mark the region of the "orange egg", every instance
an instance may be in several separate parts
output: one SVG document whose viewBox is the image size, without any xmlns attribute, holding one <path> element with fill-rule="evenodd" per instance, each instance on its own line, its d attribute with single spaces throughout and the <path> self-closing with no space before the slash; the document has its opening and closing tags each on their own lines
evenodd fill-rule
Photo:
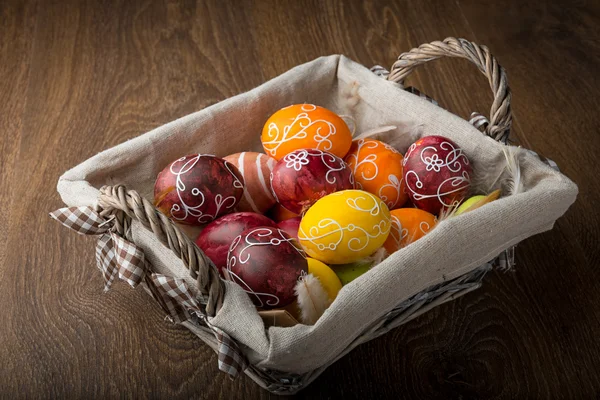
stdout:
<svg viewBox="0 0 600 400">
<path fill-rule="evenodd" d="M 376 195 L 383 200 L 390 210 L 400 207 L 407 201 L 408 197 L 405 191 L 403 179 L 403 169 L 402 165 L 403 157 L 399 152 L 387 144 L 378 140 L 370 139 L 362 139 L 353 141 L 350 149 L 344 160 L 351 168 L 354 173 L 357 188 L 364 190 Z"/>
<path fill-rule="evenodd" d="M 261 139 L 265 152 L 277 160 L 283 158 L 286 154 L 299 149 L 318 149 L 329 152 L 341 158 L 345 156 L 351 146 L 352 135 L 346 123 L 336 114 L 328 109 L 310 104 L 297 104 L 280 109 L 268 119 L 263 128 Z"/>
<path fill-rule="evenodd" d="M 391 229 L 388 238 L 384 244 L 385 249 L 390 254 L 400 249 L 421 238 L 433 228 L 438 221 L 434 215 L 422 210 L 415 208 L 399 208 L 391 211 L 392 223 Z"/>
</svg>

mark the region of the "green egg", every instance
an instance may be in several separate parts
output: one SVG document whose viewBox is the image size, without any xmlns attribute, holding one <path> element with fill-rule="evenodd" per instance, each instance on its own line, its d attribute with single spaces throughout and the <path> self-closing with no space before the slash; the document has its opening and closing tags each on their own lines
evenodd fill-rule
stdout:
<svg viewBox="0 0 600 400">
<path fill-rule="evenodd" d="M 479 202 L 480 201 L 486 198 L 486 196 L 484 195 L 477 195 L 471 197 L 463 202 L 458 208 L 455 214 L 455 215 L 459 215 L 463 213 L 472 206 Z"/>
<path fill-rule="evenodd" d="M 368 271 L 372 265 L 372 261 L 370 260 L 364 261 L 360 260 L 353 263 L 337 265 L 333 265 L 331 266 L 343 285 L 345 285 L 357 278 Z"/>
</svg>

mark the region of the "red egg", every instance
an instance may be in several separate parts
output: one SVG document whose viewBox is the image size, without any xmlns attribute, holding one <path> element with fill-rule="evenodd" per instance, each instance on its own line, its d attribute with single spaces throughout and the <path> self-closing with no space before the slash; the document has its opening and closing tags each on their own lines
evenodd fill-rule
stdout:
<svg viewBox="0 0 600 400">
<path fill-rule="evenodd" d="M 209 155 L 194 154 L 183 157 L 173 162 L 160 172 L 155 183 L 154 192 L 155 206 L 162 212 L 176 222 L 191 225 L 200 225 L 211 221 L 222 215 L 232 211 L 242 196 L 244 188 L 243 179 L 235 166 L 220 158 Z"/>
<path fill-rule="evenodd" d="M 241 152 L 223 158 L 238 168 L 243 178 L 245 186 L 244 193 L 235 210 L 242 211 L 248 211 L 260 213 L 264 213 L 270 209 L 276 202 L 271 189 L 270 175 L 273 168 L 277 161 L 273 158 L 265 154 L 253 152 Z"/>
<path fill-rule="evenodd" d="M 265 216 L 251 212 L 239 212 L 225 215 L 208 224 L 202 231 L 196 240 L 196 243 L 213 262 L 221 274 L 223 269 L 227 267 L 227 256 L 229 248 L 234 239 L 247 229 L 263 226 L 276 227 L 275 223 Z"/>
<path fill-rule="evenodd" d="M 301 220 L 301 217 L 293 217 L 295 218 L 288 219 L 277 223 L 277 227 L 282 230 L 286 233 L 291 237 L 298 241 L 298 232 Z"/>
<path fill-rule="evenodd" d="M 268 227 L 259 227 L 246 230 L 234 239 L 229 249 L 227 266 L 225 274 L 228 279 L 240 285 L 249 295 L 256 306 L 267 309 L 286 306 L 295 300 L 295 286 L 302 273 L 307 273 L 308 265 L 305 254 L 297 245 L 293 239 L 280 229 Z"/>
<path fill-rule="evenodd" d="M 350 168 L 342 159 L 332 154 L 316 149 L 302 149 L 290 153 L 277 162 L 271 176 L 272 189 L 279 203 L 288 210 L 298 214 L 302 214 L 319 199 L 331 193 L 354 188 L 354 177 Z"/>
<path fill-rule="evenodd" d="M 417 207 L 436 215 L 444 208 L 454 206 L 462 201 L 467 194 L 470 186 L 471 165 L 463 150 L 450 140 L 441 136 L 427 136 L 418 140 L 409 147 L 403 161 L 406 190 L 412 203 Z"/>
</svg>

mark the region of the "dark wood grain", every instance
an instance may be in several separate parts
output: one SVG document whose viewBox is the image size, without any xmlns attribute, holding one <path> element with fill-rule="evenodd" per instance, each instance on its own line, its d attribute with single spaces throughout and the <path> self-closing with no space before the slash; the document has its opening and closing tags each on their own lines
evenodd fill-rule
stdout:
<svg viewBox="0 0 600 400">
<path fill-rule="evenodd" d="M 33 1 L 0 1 L 0 305 L 0 397 L 65 398 L 273 398 L 244 376 L 232 382 L 217 370 L 216 356 L 186 329 L 164 322 L 162 313 L 143 291 L 117 285 L 106 295 L 93 261 L 93 242 L 67 232 L 47 217 L 47 212 L 62 205 L 55 191 L 56 180 L 64 171 L 98 152 L 174 119 L 254 87 L 296 65 L 322 55 L 342 53 L 368 66 L 375 64 L 389 66 L 400 53 L 425 42 L 458 35 L 489 46 L 509 73 L 515 118 L 513 137 L 520 143 L 555 160 L 580 187 L 579 199 L 553 230 L 524 241 L 517 249 L 518 267 L 510 273 L 490 273 L 483 288 L 437 309 L 359 348 L 333 365 L 298 398 L 591 398 L 600 395 L 600 293 L 599 184 L 597 180 L 600 144 L 598 115 L 600 52 L 600 7 L 595 2 L 504 2 L 368 1 L 178 2 L 53 2 Z M 440 60 L 420 68 L 408 81 L 464 118 L 472 111 L 487 113 L 492 97 L 485 78 L 464 60 Z"/>
</svg>

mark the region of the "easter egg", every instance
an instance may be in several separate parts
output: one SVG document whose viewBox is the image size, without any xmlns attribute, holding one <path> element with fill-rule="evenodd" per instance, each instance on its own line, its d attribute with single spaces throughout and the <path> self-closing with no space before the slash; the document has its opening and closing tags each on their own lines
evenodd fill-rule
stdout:
<svg viewBox="0 0 600 400">
<path fill-rule="evenodd" d="M 368 260 L 360 260 L 355 262 L 347 264 L 337 265 L 334 267 L 334 271 L 342 284 L 345 285 L 349 283 L 370 270 L 372 265 L 372 261 Z"/>
<path fill-rule="evenodd" d="M 298 104 L 282 108 L 271 116 L 264 125 L 261 138 L 265 153 L 279 160 L 292 151 L 300 149 L 318 149 L 329 152 L 341 158 L 345 156 L 351 146 L 352 135 L 346 123 L 335 113 L 325 108 L 310 104 Z"/>
<path fill-rule="evenodd" d="M 215 265 L 220 272 L 227 264 L 227 257 L 229 248 L 234 239 L 244 231 L 248 229 L 262 226 L 275 227 L 275 223 L 265 216 L 251 212 L 238 212 L 225 215 L 209 223 L 200 233 L 195 242 L 198 246 Z"/>
<path fill-rule="evenodd" d="M 298 232 L 301 220 L 301 217 L 293 217 L 295 218 L 288 219 L 277 223 L 277 227 L 287 233 L 291 237 L 298 240 Z"/>
<path fill-rule="evenodd" d="M 271 183 L 276 199 L 283 207 L 297 214 L 303 214 L 315 202 L 326 195 L 337 191 L 350 189 L 354 189 L 354 177 L 348 165 L 340 158 L 332 154 L 316 149 L 301 149 L 288 154 L 278 161 L 273 170 L 271 178 Z"/>
<path fill-rule="evenodd" d="M 359 190 L 345 190 L 328 195 L 316 202 L 303 216 L 298 233 L 300 244 L 309 256 L 329 264 L 343 264 L 353 262 L 372 254 L 382 246 L 389 234 L 391 223 L 390 213 L 386 205 L 377 197 L 370 193 Z"/>
<path fill-rule="evenodd" d="M 191 225 L 199 225 L 210 222 L 220 216 L 232 211 L 239 201 L 243 193 L 244 186 L 242 177 L 236 167 L 221 158 L 209 155 L 194 154 L 183 157 L 171 163 L 159 173 L 155 183 L 154 192 L 155 206 L 163 213 L 176 222 Z"/>
<path fill-rule="evenodd" d="M 392 225 L 389 236 L 384 245 L 388 253 L 392 253 L 419 239 L 427 233 L 436 225 L 437 221 L 436 217 L 432 214 L 422 210 L 414 208 L 399 208 L 391 211 Z"/>
<path fill-rule="evenodd" d="M 455 215 L 459 215 L 465 212 L 480 201 L 484 200 L 487 197 L 483 195 L 477 195 L 469 198 L 462 203 L 457 209 L 455 213 Z"/>
<path fill-rule="evenodd" d="M 402 206 L 406 201 L 408 197 L 405 191 L 403 180 L 403 157 L 397 150 L 385 143 L 378 140 L 370 139 L 361 139 L 353 141 L 352 145 L 344 160 L 352 170 L 354 174 L 357 189 L 361 189 L 377 195 L 380 199 L 384 201 L 390 210 Z"/>
<path fill-rule="evenodd" d="M 463 202 L 458 208 L 455 213 L 455 216 L 462 214 L 466 212 L 472 211 L 482 206 L 499 198 L 500 194 L 500 190 L 496 190 L 488 195 L 479 195 L 473 196 Z"/>
<path fill-rule="evenodd" d="M 234 239 L 229 249 L 227 267 L 225 273 L 226 277 L 241 286 L 248 294 L 256 306 L 268 309 L 286 306 L 295 300 L 295 286 L 302 273 L 308 271 L 308 266 L 305 253 L 298 246 L 295 240 L 291 238 L 280 229 L 269 227 L 259 227 L 246 230 Z"/>
<path fill-rule="evenodd" d="M 267 214 L 273 221 L 280 222 L 289 219 L 294 218 L 299 216 L 299 215 L 288 210 L 280 204 L 276 203 L 268 212 Z"/>
<path fill-rule="evenodd" d="M 404 177 L 407 193 L 413 204 L 417 207 L 436 215 L 444 208 L 455 207 L 465 198 L 470 186 L 471 164 L 461 148 L 447 138 L 440 136 L 428 136 L 420 139 L 411 145 L 405 155 L 403 164 L 404 170 Z"/>
<path fill-rule="evenodd" d="M 244 181 L 245 185 L 243 195 L 238 204 L 236 210 L 242 212 L 246 211 L 251 212 L 264 213 L 272 207 L 276 201 L 272 193 L 270 179 L 271 172 L 276 162 L 273 158 L 261 153 L 251 152 L 243 152 L 234 154 L 224 157 L 224 159 L 234 165 L 239 171 Z"/>
<path fill-rule="evenodd" d="M 307 258 L 308 266 L 308 273 L 313 275 L 318 278 L 323 288 L 327 293 L 330 300 L 333 301 L 337 296 L 342 287 L 342 283 L 334 271 L 328 266 L 320 261 L 309 257 Z"/>
</svg>

